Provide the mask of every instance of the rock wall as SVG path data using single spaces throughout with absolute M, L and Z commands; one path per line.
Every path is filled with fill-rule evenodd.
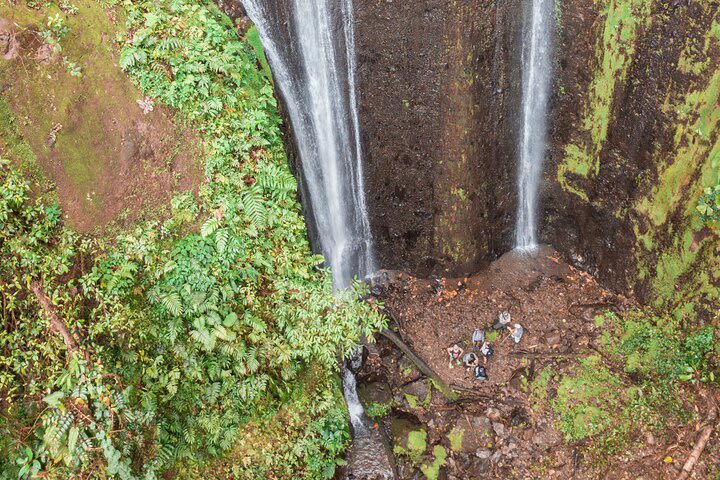
M 515 203 L 515 151 L 520 88 L 520 41 L 521 29 L 520 0 L 426 0 L 411 2 L 389 2 L 385 0 L 356 0 L 356 46 L 359 58 L 360 103 L 369 205 L 379 261 L 384 268 L 407 270 L 417 275 L 444 274 L 460 275 L 476 271 L 509 248 L 512 244 Z
M 615 290 L 634 290 L 643 301 L 672 309 L 680 316 L 714 316 L 720 297 L 720 261 L 717 223 L 703 222 L 695 208 L 704 189 L 720 182 L 720 105 L 720 0 L 556 0 L 555 80 L 552 93 L 552 115 L 542 191 L 541 238 Z M 520 52 L 525 0 L 421 0 L 414 2 L 355 0 L 359 87 L 367 195 L 381 267 L 405 270 L 418 276 L 470 274 L 511 248 L 515 214 L 517 141 L 521 92 Z
M 704 189 L 720 181 L 720 104 L 720 2 L 716 0 L 555 0 L 557 36 L 549 150 L 542 189 L 542 239 L 616 290 L 634 290 L 641 300 L 686 316 L 715 314 L 720 296 L 720 258 L 717 226 L 703 222 L 695 208 Z M 375 0 L 356 0 L 361 77 L 361 99 L 370 204 L 382 266 L 407 270 L 418 275 L 463 273 L 474 270 L 510 247 L 515 213 L 515 170 L 520 92 L 520 37 L 523 2 L 455 1 L 390 2 Z
M 716 0 L 604 0 L 593 2 L 578 0 L 559 0 L 557 4 L 560 45 L 558 51 L 551 143 L 544 187 L 544 238 L 615 289 L 634 289 L 641 299 L 673 310 L 679 315 L 697 313 L 713 316 L 718 308 L 720 271 L 718 229 L 702 221 L 695 207 L 704 188 L 718 183 L 720 168 L 720 138 L 718 134 L 720 75 L 720 3 Z

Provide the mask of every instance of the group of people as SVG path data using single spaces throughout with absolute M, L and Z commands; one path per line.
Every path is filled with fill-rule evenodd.
M 472 351 L 465 353 L 462 347 L 458 343 L 454 343 L 446 349 L 449 357 L 449 368 L 454 368 L 454 365 L 461 365 L 468 371 L 472 370 L 475 378 L 480 381 L 484 381 L 488 380 L 488 375 L 485 366 L 488 360 L 494 353 L 494 349 L 490 343 L 486 338 L 486 333 L 484 329 L 475 329 L 472 334 Z M 508 336 L 504 340 L 512 337 L 516 345 L 519 343 L 524 333 L 523 327 L 517 323 L 510 325 L 511 317 L 509 311 L 502 311 L 498 317 L 498 321 L 491 327 L 495 330 L 509 330 Z M 479 355 L 474 352 L 477 351 L 484 358 L 481 366 Z

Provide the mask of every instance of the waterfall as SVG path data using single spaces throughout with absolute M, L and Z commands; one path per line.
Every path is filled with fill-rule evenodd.
M 364 419 L 365 412 L 357 393 L 357 385 L 356 378 L 350 369 L 344 367 L 343 374 L 343 389 L 350 417 L 350 421 L 356 436 L 360 433 L 364 433 L 367 427 L 366 427 Z
M 335 289 L 345 289 L 355 276 L 365 278 L 375 271 L 361 162 L 362 158 L 356 87 L 356 66 L 354 48 L 354 21 L 352 0 L 243 0 L 247 13 L 257 27 L 278 87 L 286 104 L 300 159 L 308 220 L 316 233 L 318 247 L 332 273 Z
M 362 363 L 362 348 L 348 359 L 347 364 L 343 368 L 343 392 L 348 408 L 353 436 L 353 443 L 349 458 L 348 465 L 349 474 L 347 478 L 389 480 L 396 478 L 393 466 L 391 462 L 389 449 L 378 430 L 370 427 L 363 406 L 358 397 L 356 377 L 351 368 L 359 368 Z
M 515 247 L 522 250 L 533 250 L 537 245 L 536 231 L 537 223 L 537 198 L 546 146 L 547 122 L 549 91 L 551 83 L 551 67 L 553 16 L 553 0 L 530 0 L 532 4 L 529 21 L 526 25 L 523 42 L 522 57 L 523 76 L 522 81 L 522 129 L 520 137 L 520 158 L 518 172 L 518 203 Z

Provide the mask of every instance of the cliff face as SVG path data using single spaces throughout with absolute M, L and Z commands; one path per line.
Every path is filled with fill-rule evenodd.
M 720 295 L 717 229 L 703 223 L 695 208 L 704 188 L 717 184 L 720 159 L 718 91 L 720 87 L 720 12 L 719 1 L 557 0 L 555 66 L 549 146 L 542 189 L 542 239 L 617 290 L 634 289 L 641 299 L 680 311 L 708 313 Z M 479 267 L 510 247 L 515 210 L 515 171 L 520 91 L 520 46 L 523 2 L 427 1 L 401 5 L 371 0 L 357 0 L 363 127 L 373 223 L 383 266 L 425 275 L 431 273 L 462 273 Z
M 687 1 L 605 0 L 596 3 L 565 0 L 558 3 L 559 38 L 551 143 L 544 188 L 544 238 L 614 288 L 635 290 L 643 300 L 674 309 L 679 314 L 686 312 L 712 313 L 720 294 L 718 287 L 720 272 L 718 229 L 702 222 L 695 206 L 705 187 L 718 184 L 720 168 L 720 138 L 718 134 L 720 75 L 720 1 Z
M 720 105 L 720 0 L 555 0 L 556 33 L 551 125 L 542 191 L 541 238 L 616 290 L 634 290 L 642 300 L 683 313 L 712 314 L 720 296 L 720 260 L 717 224 L 704 223 L 695 208 L 704 189 L 720 182 Z M 515 217 L 517 142 L 521 93 L 521 41 L 526 0 L 425 0 L 414 2 L 355 0 L 356 40 L 367 195 L 380 266 L 405 270 L 417 275 L 459 275 L 478 270 L 511 247 Z
M 520 41 L 522 16 L 520 0 L 503 1 L 481 0 L 432 0 L 413 2 L 390 2 L 378 0 L 356 0 L 356 46 L 359 59 L 360 101 L 369 206 L 380 264 L 386 268 L 407 270 L 421 276 L 435 273 L 460 275 L 476 270 L 511 247 L 515 202 L 515 150 L 520 88 Z

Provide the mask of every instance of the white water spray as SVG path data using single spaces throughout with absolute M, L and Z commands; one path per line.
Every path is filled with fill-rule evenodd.
M 523 41 L 522 62 L 523 73 L 522 86 L 522 129 L 520 141 L 520 158 L 518 172 L 518 203 L 515 248 L 522 250 L 534 250 L 537 246 L 536 230 L 537 226 L 537 198 L 546 146 L 548 103 L 551 80 L 551 68 L 553 17 L 553 0 L 530 0 L 532 3 Z
M 388 450 L 379 431 L 368 426 L 368 420 L 357 392 L 356 377 L 348 366 L 343 366 L 343 387 L 344 395 L 348 408 L 353 435 L 353 445 L 350 455 L 349 467 L 352 471 L 352 478 L 364 478 L 391 480 L 395 478 L 393 468 L 389 460 Z M 359 368 L 362 363 L 361 349 L 348 359 L 351 368 Z
M 372 250 L 373 246 L 367 211 L 362 170 L 362 155 L 356 93 L 356 66 L 354 48 L 354 18 L 351 0 L 243 0 L 247 13 L 257 27 L 277 84 L 287 104 L 287 111 L 297 143 L 309 208 L 310 220 L 315 228 L 320 251 L 332 273 L 335 287 L 341 289 L 347 287 L 355 276 L 366 278 L 376 271 Z

